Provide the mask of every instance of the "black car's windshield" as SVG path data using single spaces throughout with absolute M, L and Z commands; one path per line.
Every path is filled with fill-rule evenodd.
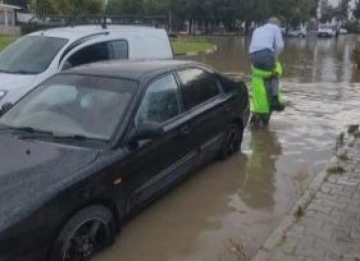
M 60 50 L 65 46 L 68 41 L 67 39 L 51 37 L 41 36 L 28 36 L 21 39 L 10 46 L 0 53 L 0 72 L 10 73 L 15 74 L 38 74 L 44 71 L 48 68 L 52 61 Z
M 101 140 L 109 140 L 114 132 L 121 119 L 121 118 L 131 99 L 133 94 L 135 82 L 127 80 L 92 76 L 70 75 L 63 75 L 55 76 L 37 88 L 19 102 L 11 109 L 0 118 L 0 124 L 4 125 L 11 129 L 26 130 L 33 132 L 52 133 L 50 134 L 66 137 L 78 137 Z

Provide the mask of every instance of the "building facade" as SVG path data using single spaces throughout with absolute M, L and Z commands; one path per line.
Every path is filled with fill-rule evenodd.
M 19 7 L 11 5 L 4 4 L 0 1 L 0 34 L 15 34 L 19 32 L 19 28 L 16 25 L 16 10 L 20 9 Z

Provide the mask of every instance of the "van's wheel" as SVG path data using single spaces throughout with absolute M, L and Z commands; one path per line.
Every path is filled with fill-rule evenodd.
M 61 231 L 52 248 L 50 256 L 50 261 L 80 261 L 89 260 L 95 253 L 99 252 L 114 242 L 116 230 L 116 224 L 113 215 L 110 210 L 102 206 L 91 206 L 82 210 L 73 216 L 66 224 Z
M 234 124 L 236 123 L 230 125 L 224 139 L 222 147 L 220 153 L 220 159 L 224 160 L 240 151 L 243 138 L 243 128 L 238 124 Z

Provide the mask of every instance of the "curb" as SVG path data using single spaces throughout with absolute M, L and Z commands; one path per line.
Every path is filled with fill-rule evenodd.
M 204 51 L 198 51 L 183 53 L 177 54 L 174 56 L 194 56 L 210 54 L 214 53 L 218 50 L 218 46 L 214 45 L 212 48 Z
M 295 205 L 290 212 L 286 215 L 275 229 L 268 238 L 252 259 L 252 261 L 269 261 L 270 257 L 269 255 L 271 251 L 279 245 L 284 235 L 289 229 L 296 221 L 295 214 L 300 208 L 304 209 L 308 206 L 315 195 L 320 189 L 322 185 L 328 176 L 327 170 L 329 166 L 333 166 L 335 162 L 338 162 L 337 156 L 334 156 L 329 162 L 326 166 L 325 169 L 316 176 L 311 183 L 308 189 L 302 197 L 297 201 Z

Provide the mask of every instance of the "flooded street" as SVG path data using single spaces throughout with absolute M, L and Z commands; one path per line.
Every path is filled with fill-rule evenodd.
M 208 261 L 237 260 L 231 250 L 242 244 L 248 256 L 253 255 L 279 221 L 306 189 L 307 185 L 333 155 L 336 137 L 346 125 L 358 121 L 360 102 L 360 74 L 351 58 L 351 52 L 356 36 L 342 36 L 337 39 L 319 39 L 312 37 L 305 39 L 288 39 L 282 59 L 285 69 L 285 78 L 281 81 L 285 99 L 289 104 L 285 112 L 273 116 L 269 129 L 253 132 L 247 129 L 243 146 L 243 152 L 224 162 L 215 162 L 189 178 L 182 184 L 133 218 L 124 227 L 113 248 L 100 255 L 96 260 L 101 261 L 157 261 L 204 260 Z M 247 58 L 247 38 L 218 38 L 213 41 L 219 45 L 219 51 L 214 54 L 194 58 L 224 72 L 249 74 L 249 66 Z

